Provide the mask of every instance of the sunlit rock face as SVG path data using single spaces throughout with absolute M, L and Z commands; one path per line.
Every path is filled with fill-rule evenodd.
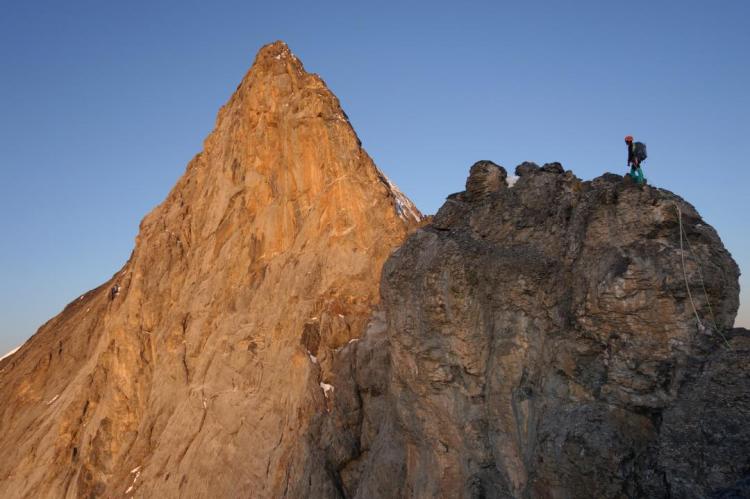
M 738 306 L 738 268 L 716 234 L 687 202 L 664 190 L 634 185 L 612 174 L 584 183 L 556 162 L 539 167 L 527 162 L 516 170 L 519 179 L 509 188 L 505 170 L 488 160 L 473 165 L 465 191 L 450 196 L 431 223 L 414 233 L 383 267 L 382 310 L 362 340 L 342 349 L 334 383 L 337 389 L 330 433 L 329 459 L 349 497 L 520 497 L 533 498 L 706 497 L 750 486 L 750 372 L 747 361 L 750 345 L 749 331 L 731 329 Z M 684 231 L 681 251 L 679 213 Z
M 378 299 L 381 264 L 421 219 L 420 213 L 380 172 L 363 149 L 337 99 L 318 76 L 307 72 L 285 44 L 278 42 L 261 48 L 252 67 L 219 115 L 214 130 L 163 203 L 143 219 L 131 259 L 110 281 L 82 296 L 42 327 L 19 352 L 0 362 L 0 497 L 303 497 L 314 487 L 317 495 L 337 493 L 326 467 L 307 465 L 319 450 L 310 446 L 316 415 L 327 413 L 331 391 L 325 392 L 335 350 L 361 334 Z

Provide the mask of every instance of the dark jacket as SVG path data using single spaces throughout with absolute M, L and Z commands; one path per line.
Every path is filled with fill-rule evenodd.
M 635 154 L 635 142 L 631 142 L 630 144 L 625 143 L 628 150 L 628 154 L 627 161 L 628 166 L 638 166 L 639 162 Z

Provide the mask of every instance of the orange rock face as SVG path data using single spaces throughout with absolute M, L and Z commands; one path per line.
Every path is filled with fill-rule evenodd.
M 0 361 L 0 497 L 178 497 L 279 497 L 306 482 L 322 493 L 334 486 L 324 469 L 307 465 L 315 449 L 309 441 L 310 427 L 327 409 L 332 352 L 361 334 L 379 297 L 378 286 L 383 261 L 421 219 L 420 213 L 379 171 L 362 147 L 338 101 L 318 76 L 309 73 L 282 42 L 263 47 L 250 71 L 219 113 L 216 126 L 165 201 L 143 220 L 132 257 L 112 280 L 78 298 L 45 325 L 18 353 Z

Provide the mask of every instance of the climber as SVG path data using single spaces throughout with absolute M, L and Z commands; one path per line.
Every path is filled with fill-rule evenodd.
M 120 288 L 119 284 L 116 284 L 111 288 L 110 293 L 110 300 L 114 300 L 114 299 L 119 293 Z
M 633 137 L 629 135 L 624 138 L 628 149 L 628 154 L 627 165 L 631 168 L 629 174 L 631 178 L 635 180 L 639 185 L 643 184 L 646 180 L 643 175 L 641 167 L 641 162 L 647 158 L 646 145 L 641 142 L 633 142 Z

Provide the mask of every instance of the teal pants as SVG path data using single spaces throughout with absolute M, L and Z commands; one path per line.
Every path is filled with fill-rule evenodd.
M 632 178 L 640 185 L 644 183 L 644 178 L 642 170 L 640 166 L 640 164 L 637 168 L 633 166 L 631 166 L 630 174 L 631 178 Z

